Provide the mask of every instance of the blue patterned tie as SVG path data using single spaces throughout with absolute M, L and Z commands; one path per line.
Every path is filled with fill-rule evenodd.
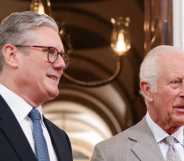
M 31 119 L 33 123 L 33 137 L 34 137 L 36 153 L 38 161 L 49 161 L 49 157 L 48 150 L 45 138 L 44 137 L 41 125 L 41 116 L 38 110 L 34 108 L 33 108 L 29 114 L 29 116 Z

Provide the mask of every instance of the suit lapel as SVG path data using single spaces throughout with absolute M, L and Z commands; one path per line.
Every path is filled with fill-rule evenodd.
M 16 152 L 20 159 L 20 160 L 27 161 L 36 161 L 36 158 L 21 128 L 13 113 L 2 97 L 0 95 L 0 129 L 4 132 L 5 138 L 10 143 L 12 147 Z
M 56 128 L 51 122 L 44 118 L 45 125 L 46 125 L 50 135 L 52 142 L 55 151 L 58 159 L 58 161 L 70 161 L 72 160 L 71 155 L 71 149 L 69 149 L 69 143 L 67 142 L 65 134 Z
M 142 120 L 136 127 L 132 133 L 132 135 L 128 138 L 133 141 L 130 142 L 133 144 L 132 149 L 131 149 L 134 154 L 142 161 L 152 160 L 153 161 L 164 161 L 164 159 L 162 155 L 159 147 L 156 142 L 152 133 L 147 124 L 145 120 Z

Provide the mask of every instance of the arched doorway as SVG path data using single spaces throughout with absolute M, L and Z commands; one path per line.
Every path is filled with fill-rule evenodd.
M 72 145 L 74 160 L 78 161 L 82 160 L 84 161 L 88 161 L 91 157 L 94 146 L 99 142 L 109 138 L 116 133 L 120 132 L 122 128 L 120 122 L 117 117 L 115 113 L 119 113 L 122 118 L 121 120 L 124 120 L 124 124 L 127 124 L 127 113 L 129 113 L 126 106 L 125 102 L 116 89 L 111 86 L 107 86 L 105 87 L 95 89 L 97 90 L 92 90 L 86 91 L 88 90 L 72 89 L 62 89 L 62 93 L 58 98 L 53 101 L 49 102 L 45 104 L 43 109 L 46 117 L 62 129 L 66 131 L 70 138 Z M 129 115 L 129 124 L 131 121 L 131 115 Z

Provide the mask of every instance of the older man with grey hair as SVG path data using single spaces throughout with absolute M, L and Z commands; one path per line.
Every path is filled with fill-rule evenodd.
M 108 140 L 102 142 L 96 145 L 91 161 L 166 161 L 184 161 L 184 137 L 183 133 L 184 117 L 184 51 L 183 51 L 172 46 L 160 45 L 149 52 L 144 59 L 141 65 L 140 70 L 140 86 L 141 92 L 144 98 L 147 109 L 147 114 L 140 122 Z
M 29 11 L 17 12 L 11 14 L 3 20 L 0 25 L 0 161 L 72 161 L 72 153 L 70 141 L 66 133 L 57 127 L 43 116 L 42 111 L 42 104 L 58 96 L 59 92 L 58 86 L 63 73 L 68 64 L 68 60 L 64 50 L 63 44 L 60 38 L 56 22 L 50 17 L 46 15 L 42 15 Z

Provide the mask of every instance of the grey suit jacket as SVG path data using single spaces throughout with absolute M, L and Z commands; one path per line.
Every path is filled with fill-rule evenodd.
M 146 119 L 142 119 L 139 123 L 124 131 L 114 136 L 108 140 L 102 142 L 96 145 L 92 156 L 91 161 L 164 161 L 164 159 L 161 153 L 160 149 L 155 140 L 152 133 L 145 120 Z

